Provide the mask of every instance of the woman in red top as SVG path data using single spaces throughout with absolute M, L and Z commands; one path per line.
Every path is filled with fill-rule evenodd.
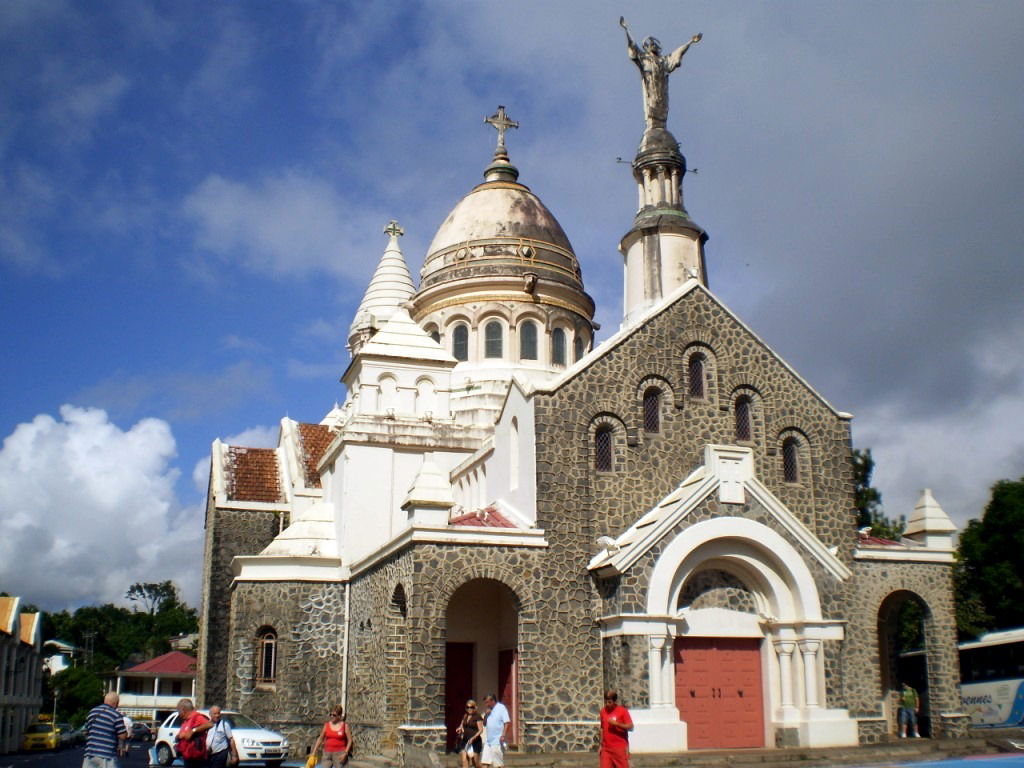
M 629 713 L 625 707 L 618 704 L 618 696 L 616 690 L 607 690 L 604 697 L 605 705 L 600 711 L 601 731 L 601 741 L 599 761 L 600 768 L 629 768 L 628 732 L 633 730 L 634 726 Z
M 313 748 L 313 754 L 317 753 L 322 745 L 324 749 L 321 768 L 341 768 L 348 760 L 353 744 L 349 730 L 344 718 L 344 710 L 340 705 L 331 710 L 330 719 L 324 726 Z

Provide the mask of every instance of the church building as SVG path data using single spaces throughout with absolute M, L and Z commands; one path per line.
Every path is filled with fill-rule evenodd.
M 857 531 L 849 415 L 832 406 L 708 288 L 704 233 L 683 205 L 684 158 L 665 122 L 668 76 L 683 54 L 660 57 L 656 42 L 641 49 L 629 37 L 630 53 L 644 76 L 647 125 L 633 163 L 638 209 L 623 212 L 624 307 L 621 328 L 595 345 L 594 302 L 586 292 L 579 258 L 554 215 L 521 179 L 504 142 L 512 122 L 501 106 L 491 119 L 499 141 L 483 177 L 440 224 L 414 282 L 393 220 L 385 229 L 386 245 L 348 333 L 351 362 L 342 375 L 346 397 L 316 424 L 283 419 L 275 449 L 213 443 L 206 523 L 198 699 L 240 710 L 290 737 L 293 755 L 303 756 L 332 705 L 343 704 L 362 755 L 449 748 L 466 700 L 494 691 L 511 711 L 514 747 L 530 752 L 591 750 L 604 688 L 615 688 L 635 718 L 634 753 L 716 748 L 855 745 L 894 738 L 901 674 L 895 633 L 901 608 L 913 602 L 920 611 L 924 651 L 918 686 L 931 736 L 963 736 L 968 722 L 960 707 L 952 587 L 954 525 L 926 490 L 898 543 Z

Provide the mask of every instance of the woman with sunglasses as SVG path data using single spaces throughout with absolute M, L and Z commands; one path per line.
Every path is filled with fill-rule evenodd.
M 481 768 L 482 737 L 484 730 L 484 719 L 478 712 L 476 702 L 472 699 L 467 701 L 465 713 L 456 731 L 459 738 L 459 746 L 458 751 L 461 756 L 461 762 L 462 768 L 469 768 L 471 762 L 477 768 Z
M 340 705 L 331 709 L 329 721 L 325 723 L 311 754 L 316 754 L 322 744 L 324 748 L 321 768 L 341 768 L 347 762 L 352 749 L 353 743 L 344 715 L 344 710 Z

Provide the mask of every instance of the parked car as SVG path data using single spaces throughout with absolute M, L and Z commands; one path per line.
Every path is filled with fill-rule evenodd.
M 24 731 L 21 748 L 27 751 L 56 750 L 61 746 L 59 731 L 53 723 L 45 722 L 38 722 L 30 725 Z
M 76 733 L 74 728 L 70 723 L 60 722 L 56 724 L 59 737 L 59 743 L 61 747 L 70 747 L 76 745 Z
M 130 739 L 134 741 L 145 742 L 149 742 L 154 740 L 154 733 L 148 724 L 144 722 L 137 721 L 133 723 Z
M 222 717 L 231 727 L 242 765 L 258 762 L 264 763 L 270 768 L 279 768 L 288 756 L 289 744 L 288 739 L 281 734 L 264 728 L 248 717 L 238 712 L 223 710 Z M 157 731 L 155 747 L 158 765 L 168 766 L 179 756 L 175 748 L 175 738 L 179 729 L 180 715 L 176 712 L 167 718 Z M 209 711 L 201 708 L 200 712 L 208 717 Z

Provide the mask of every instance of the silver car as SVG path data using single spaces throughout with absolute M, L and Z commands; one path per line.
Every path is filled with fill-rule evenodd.
M 222 719 L 230 725 L 238 752 L 241 764 L 257 762 L 264 763 L 271 768 L 279 768 L 288 755 L 289 744 L 288 739 L 281 734 L 264 728 L 248 717 L 238 712 L 222 710 Z M 179 729 L 180 714 L 174 713 L 167 718 L 158 729 L 155 744 L 157 762 L 163 766 L 168 766 L 179 756 L 175 749 L 175 738 Z M 209 717 L 209 710 L 201 709 L 202 714 Z

